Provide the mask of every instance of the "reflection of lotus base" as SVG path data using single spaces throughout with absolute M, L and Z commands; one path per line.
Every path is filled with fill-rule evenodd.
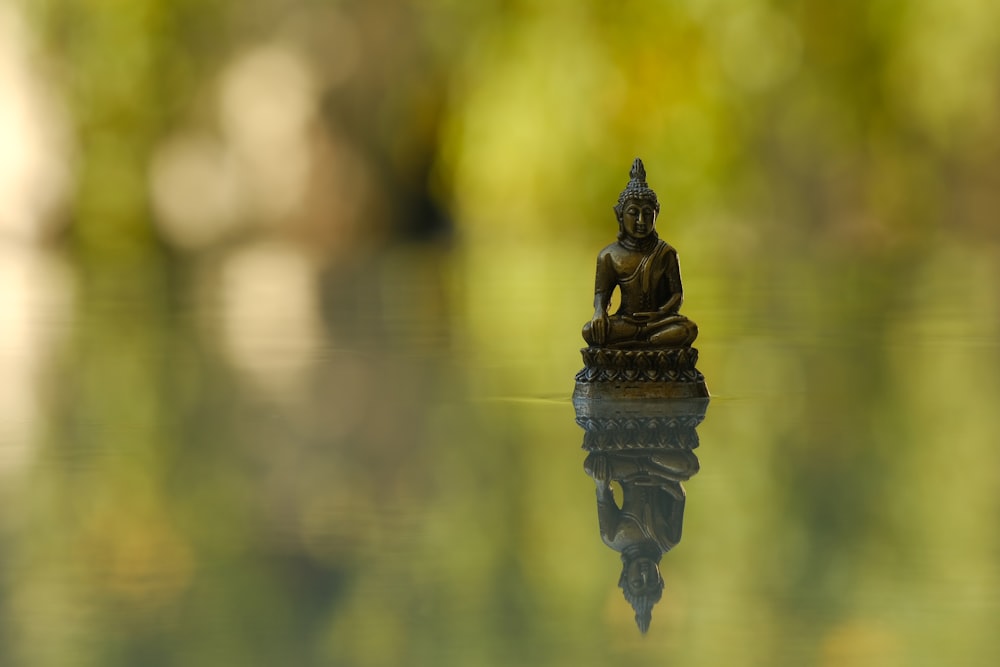
M 704 419 L 709 402 L 709 398 L 691 398 L 666 401 L 658 400 L 592 400 L 578 397 L 573 401 L 576 414 L 576 421 L 585 431 L 583 448 L 592 452 L 642 453 L 657 450 L 685 449 L 690 450 L 698 447 L 699 440 L 696 428 Z
M 696 368 L 698 350 L 692 347 L 648 349 L 621 349 L 590 346 L 581 350 L 585 366 L 576 376 L 575 397 L 597 399 L 644 398 L 693 398 L 709 396 L 703 375 Z

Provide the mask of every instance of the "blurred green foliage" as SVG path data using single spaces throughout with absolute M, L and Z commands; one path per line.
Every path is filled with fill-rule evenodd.
M 157 147 L 170 133 L 213 125 L 211 106 L 220 75 L 235 55 L 255 44 L 277 41 L 302 53 L 316 75 L 325 132 L 348 134 L 375 182 L 376 199 L 403 201 L 403 207 L 369 205 L 364 216 L 388 218 L 377 226 L 405 236 L 440 224 L 445 209 L 460 231 L 531 234 L 540 228 L 559 233 L 606 226 L 605 206 L 634 154 L 644 157 L 673 218 L 751 225 L 767 242 L 822 243 L 877 251 L 918 242 L 939 230 L 968 229 L 992 235 L 1000 141 L 995 81 L 1000 72 L 1000 38 L 992 29 L 1000 11 L 984 0 L 960 0 L 945 7 L 934 0 L 849 0 L 827 4 L 799 1 L 618 3 L 584 2 L 456 2 L 258 0 L 246 2 L 44 0 L 25 4 L 73 117 L 79 149 L 78 187 L 72 210 L 74 241 L 97 252 L 104 247 L 156 245 L 147 198 L 147 170 Z M 317 202 L 313 225 L 324 226 L 323 202 Z
M 97 260 L 122 253 L 139 254 L 156 251 L 158 241 L 149 222 L 147 169 L 154 150 L 168 128 L 180 122 L 194 97 L 205 84 L 206 71 L 217 65 L 226 50 L 225 3 L 184 1 L 45 0 L 26 4 L 26 10 L 40 35 L 50 71 L 70 113 L 79 157 L 70 231 L 73 243 Z

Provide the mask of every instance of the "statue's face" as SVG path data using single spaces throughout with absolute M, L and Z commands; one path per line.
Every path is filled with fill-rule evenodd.
M 626 571 L 626 581 L 629 588 L 632 592 L 637 594 L 647 590 L 652 590 L 658 588 L 660 577 L 657 565 L 652 559 L 644 557 L 639 557 L 631 561 L 628 565 Z
M 626 234 L 637 239 L 643 239 L 653 233 L 656 213 L 654 206 L 651 202 L 631 199 L 626 202 L 622 215 L 623 228 Z

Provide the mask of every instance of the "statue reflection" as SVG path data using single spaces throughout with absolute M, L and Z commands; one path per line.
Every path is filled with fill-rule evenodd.
M 576 421 L 585 431 L 583 447 L 588 453 L 583 468 L 595 481 L 600 532 L 605 544 L 621 554 L 622 568 L 619 585 L 635 612 L 635 620 L 641 632 L 648 631 L 654 605 L 661 599 L 664 585 L 659 566 L 662 555 L 678 544 L 681 538 L 686 495 L 681 483 L 697 473 L 700 465 L 694 450 L 699 444 L 696 428 L 704 419 L 709 400 L 705 398 L 664 401 L 575 401 Z M 620 503 L 616 500 L 612 485 L 616 481 L 621 489 Z

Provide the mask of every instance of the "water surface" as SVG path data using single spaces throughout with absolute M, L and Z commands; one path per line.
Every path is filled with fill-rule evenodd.
M 701 325 L 700 364 L 714 397 L 698 430 L 700 471 L 688 481 L 682 540 L 660 561 L 666 587 L 644 636 L 617 584 L 622 562 L 600 539 L 594 481 L 584 472 L 583 436 L 570 400 L 582 325 L 589 315 L 593 247 L 519 252 L 514 268 L 503 253 L 394 251 L 347 268 L 312 268 L 299 257 L 266 247 L 210 269 L 79 272 L 58 258 L 31 255 L 16 266 L 32 280 L 8 298 L 0 357 L 7 375 L 0 445 L 3 478 L 0 662 L 13 665 L 598 665 L 992 665 L 1000 658 L 995 622 L 1000 614 L 1000 464 L 998 450 L 1000 256 L 995 248 L 956 244 L 902 260 L 816 258 L 718 267 L 686 263 L 687 314 Z

